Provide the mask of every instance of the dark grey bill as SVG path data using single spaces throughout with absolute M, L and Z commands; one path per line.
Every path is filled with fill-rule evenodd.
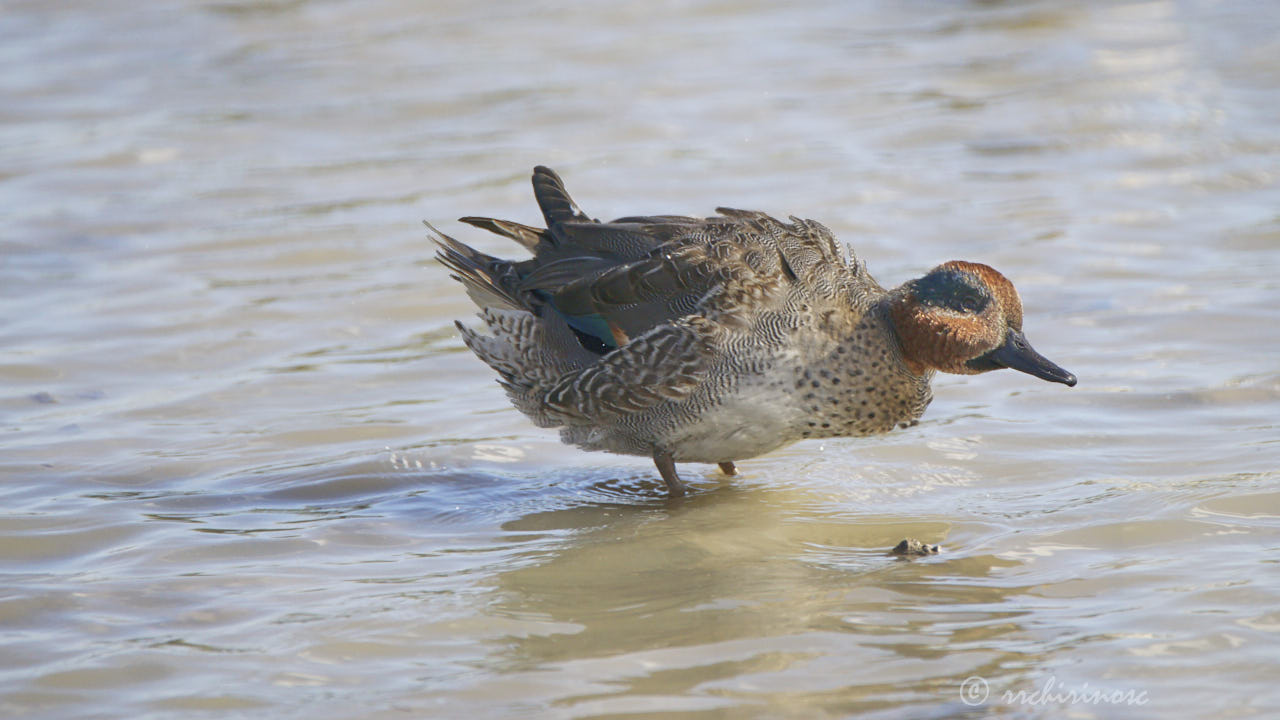
M 1076 376 L 1047 359 L 1034 350 L 1021 332 L 1010 328 L 1007 334 L 1004 344 L 968 362 L 967 365 L 974 370 L 983 371 L 1001 368 L 1010 368 L 1048 381 L 1061 383 L 1070 386 L 1075 386 L 1077 382 Z

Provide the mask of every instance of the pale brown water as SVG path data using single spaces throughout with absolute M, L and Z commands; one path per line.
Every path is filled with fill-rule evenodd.
M 1276 717 L 1280 674 L 1280 11 L 1270 2 L 938 2 L 503 4 L 373 1 L 101 3 L 6 0 L 0 21 L 0 716 L 46 718 L 231 717 L 261 718 L 914 717 Z M 536 221 L 526 176 L 536 162 L 555 166 L 591 214 L 706 213 L 719 204 L 819 218 L 854 246 L 882 282 L 893 285 L 951 257 L 992 263 L 1021 288 L 1031 341 L 1081 379 L 1073 390 L 1012 373 L 940 378 L 923 424 L 883 438 L 805 443 L 740 465 L 742 477 L 723 481 L 710 466 L 685 466 L 696 493 L 669 503 L 648 460 L 578 453 L 512 411 L 486 369 L 463 349 L 450 323 L 472 309 L 431 256 L 420 218 L 497 253 L 515 249 L 452 221 L 467 213 Z M 943 544 L 939 556 L 902 562 L 884 552 L 905 535 Z M 1028 692 L 1124 692 L 1146 704 L 1085 703 Z

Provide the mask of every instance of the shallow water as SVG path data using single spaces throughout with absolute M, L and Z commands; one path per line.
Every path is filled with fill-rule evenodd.
M 10 3 L 0 19 L 0 507 L 0 713 L 7 717 L 769 717 L 917 716 L 1240 717 L 1280 713 L 1280 436 L 1279 287 L 1280 17 L 1267 2 L 1011 3 L 616 3 L 594 7 L 334 0 L 326 2 Z M 732 481 L 703 466 L 684 466 L 692 497 L 669 503 L 648 460 L 580 453 L 518 416 L 451 326 L 472 309 L 432 256 L 420 218 L 494 253 L 513 249 L 452 220 L 466 214 L 537 220 L 526 178 L 536 162 L 556 166 L 589 214 L 707 213 L 720 204 L 816 218 L 831 226 L 891 286 L 951 257 L 992 263 L 1020 287 L 1031 341 L 1082 380 L 1073 390 L 1011 373 L 941 378 L 921 426 L 879 438 L 802 443 L 740 465 Z M 943 545 L 939 556 L 902 562 L 885 551 L 906 535 Z

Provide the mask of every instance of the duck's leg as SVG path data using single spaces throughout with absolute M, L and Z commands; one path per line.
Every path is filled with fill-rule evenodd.
M 737 474 L 736 468 L 734 462 L 730 461 L 718 463 L 718 465 L 721 471 L 726 475 L 732 476 Z
M 672 455 L 668 452 L 655 449 L 653 455 L 653 459 L 657 468 L 668 487 L 669 497 L 680 497 L 686 495 L 686 490 L 677 473 Z

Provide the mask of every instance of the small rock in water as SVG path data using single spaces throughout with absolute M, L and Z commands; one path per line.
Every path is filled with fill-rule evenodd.
M 891 552 L 896 555 L 903 556 L 921 556 L 935 554 L 939 552 L 939 545 L 930 545 L 913 538 L 906 538 L 893 548 Z

